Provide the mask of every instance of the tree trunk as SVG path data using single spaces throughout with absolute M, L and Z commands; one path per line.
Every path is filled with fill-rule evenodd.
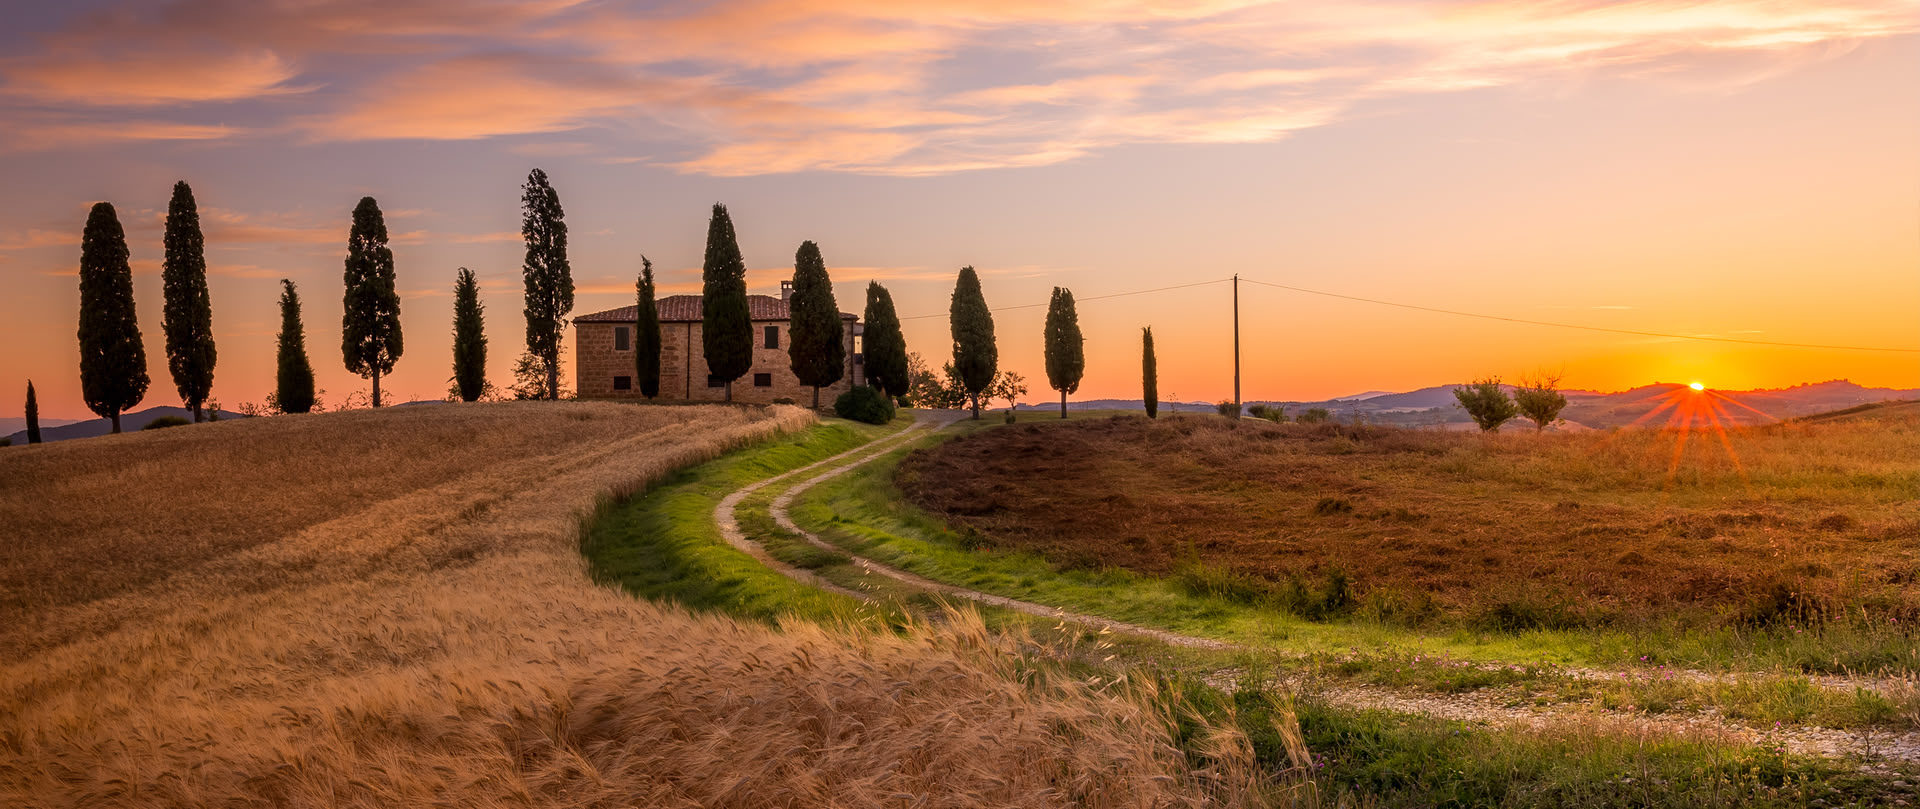
M 1060 418 L 1064 420 L 1068 418 L 1067 411 L 1067 392 L 1062 389 L 1061 396 Z
M 547 384 L 549 400 L 558 401 L 558 361 L 557 352 L 552 356 L 544 358 L 546 363 L 548 380 Z
M 199 403 L 195 403 L 193 406 L 193 423 L 203 423 L 203 406 Z
M 820 395 L 819 397 L 820 387 L 816 384 L 813 388 L 813 399 L 812 408 L 817 412 L 820 408 Z
M 973 420 L 981 420 L 981 406 L 979 393 L 976 392 L 971 394 L 972 398 L 972 402 Z
M 121 423 L 120 412 L 116 410 L 110 413 L 109 417 L 111 421 L 111 434 L 118 434 L 122 432 Z
M 725 397 L 724 401 L 727 403 L 732 403 L 732 380 L 727 380 L 724 385 Z
M 376 367 L 372 374 L 372 384 L 371 407 L 376 408 L 381 407 L 380 382 L 380 373 Z

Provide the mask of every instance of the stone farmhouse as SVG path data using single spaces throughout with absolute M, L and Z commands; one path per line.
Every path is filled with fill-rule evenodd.
M 637 305 L 574 317 L 575 389 L 580 399 L 643 399 L 635 375 L 634 334 Z M 812 388 L 801 384 L 792 372 L 788 353 L 789 341 L 791 282 L 783 282 L 781 296 L 748 295 L 754 342 L 753 361 L 749 372 L 734 382 L 733 401 L 766 404 L 782 398 L 803 405 L 811 402 Z M 725 401 L 725 380 L 710 377 L 704 357 L 702 335 L 702 295 L 676 295 L 657 299 L 662 338 L 660 401 Z M 865 384 L 859 341 L 862 329 L 857 315 L 842 312 L 848 369 L 839 382 L 820 390 L 823 406 L 855 385 Z

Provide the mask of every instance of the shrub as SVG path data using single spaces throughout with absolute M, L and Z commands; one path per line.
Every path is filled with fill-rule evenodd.
M 0 447 L 11 447 L 11 437 L 0 437 Z
M 1508 395 L 1502 387 L 1498 376 L 1493 376 L 1471 382 L 1454 390 L 1459 407 L 1465 410 L 1483 432 L 1494 432 L 1504 423 L 1520 415 L 1520 408 Z
M 1274 423 L 1284 423 L 1287 419 L 1284 408 L 1280 406 L 1271 406 L 1264 404 L 1255 404 L 1247 407 L 1247 412 L 1254 417 L 1264 419 Z
M 836 399 L 834 406 L 834 413 L 840 417 L 872 424 L 887 424 L 895 417 L 895 408 L 891 400 L 882 392 L 867 386 L 856 386 Z
M 153 430 L 186 425 L 190 423 L 187 419 L 177 416 L 162 416 L 153 420 L 146 425 L 143 430 Z
M 1241 404 L 1229 401 L 1220 401 L 1216 406 L 1218 413 L 1229 418 L 1238 419 L 1241 414 Z
M 1298 422 L 1304 424 L 1314 424 L 1328 422 L 1331 418 L 1331 413 L 1327 408 L 1319 407 L 1315 407 L 1306 410 L 1297 417 Z

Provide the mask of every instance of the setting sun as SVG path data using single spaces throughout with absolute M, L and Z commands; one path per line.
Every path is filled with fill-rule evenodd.
M 1696 381 L 1691 383 L 1689 387 L 1695 391 L 1704 391 L 1704 384 Z

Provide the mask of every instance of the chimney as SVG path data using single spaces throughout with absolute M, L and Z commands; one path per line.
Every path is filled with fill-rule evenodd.
M 793 282 L 790 280 L 783 280 L 781 283 L 781 293 L 780 297 L 783 302 L 790 302 L 793 292 Z

